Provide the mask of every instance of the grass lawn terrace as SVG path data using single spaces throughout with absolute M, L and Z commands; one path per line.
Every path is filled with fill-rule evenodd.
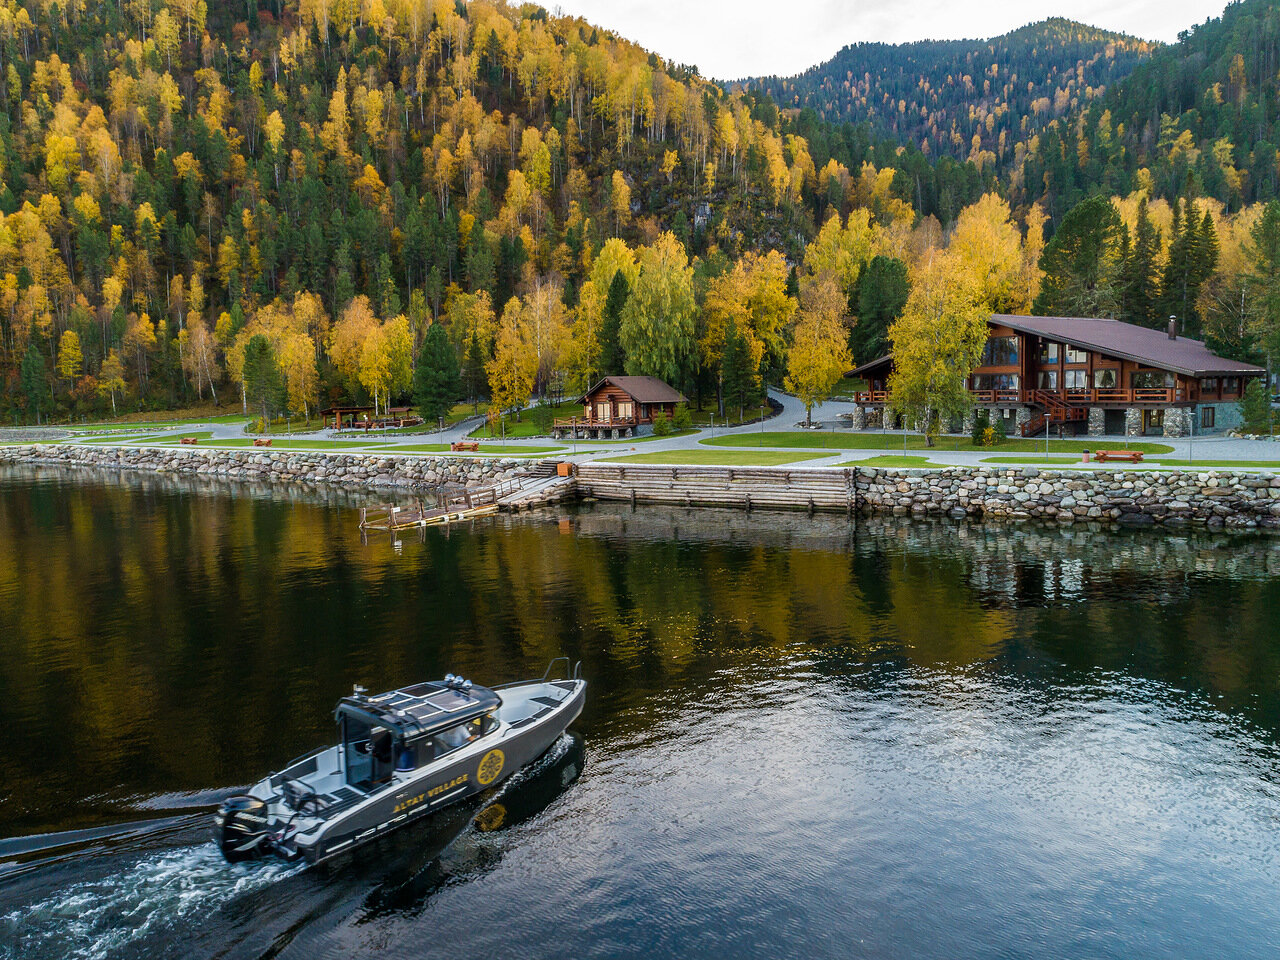
M 727 450 L 723 451 L 697 450 L 673 450 L 664 452 L 643 453 L 626 456 L 605 458 L 597 462 L 622 463 L 643 463 L 677 465 L 738 466 L 773 466 L 824 458 L 824 454 L 798 453 L 776 450 Z
M 893 451 L 904 449 L 904 434 L 885 432 L 845 432 L 824 430 L 820 431 L 784 431 L 746 432 L 701 440 L 701 444 L 710 446 L 805 449 L 859 449 Z M 934 447 L 928 447 L 924 435 L 910 432 L 905 437 L 905 447 L 909 450 L 953 451 L 1002 453 L 1007 452 L 1045 453 L 1044 439 L 1026 438 L 1009 439 L 993 447 L 975 447 L 968 436 L 952 435 L 940 437 Z M 1100 449 L 1097 440 L 1050 439 L 1048 452 L 1063 454 Z M 1167 444 L 1147 442 L 1131 442 L 1124 448 L 1150 454 L 1173 453 L 1173 448 Z

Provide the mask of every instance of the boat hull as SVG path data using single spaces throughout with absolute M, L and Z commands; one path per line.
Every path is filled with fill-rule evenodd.
M 573 692 L 548 714 L 518 728 L 506 730 L 495 740 L 485 739 L 483 748 L 413 779 L 391 785 L 361 804 L 327 822 L 322 830 L 312 836 L 296 838 L 296 853 L 311 863 L 318 863 L 348 852 L 389 832 L 466 798 L 498 786 L 544 754 L 580 715 L 585 701 L 586 684 L 576 680 Z

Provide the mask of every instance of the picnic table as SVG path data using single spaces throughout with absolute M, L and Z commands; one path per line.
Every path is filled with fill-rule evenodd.
M 478 441 L 461 440 L 451 442 L 451 451 L 460 451 L 479 452 L 479 445 Z

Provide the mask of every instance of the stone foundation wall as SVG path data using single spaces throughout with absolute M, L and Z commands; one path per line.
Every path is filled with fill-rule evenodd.
M 1129 525 L 1264 527 L 1280 529 L 1280 475 L 1226 471 L 1044 470 L 1029 467 L 921 469 L 660 467 L 656 465 L 581 464 L 578 483 L 566 482 L 544 492 L 546 502 L 583 494 L 604 499 L 715 505 L 881 515 L 1118 523 Z M 155 450 L 114 447 L 33 445 L 0 447 L 0 462 L 64 466 L 100 472 L 129 471 L 154 475 L 268 484 L 311 484 L 350 492 L 423 490 L 447 481 L 474 487 L 494 484 L 526 470 L 528 463 L 509 459 L 366 455 L 277 450 Z
M 43 445 L 0 447 L 0 463 L 30 463 L 60 465 L 71 467 L 139 471 L 172 475 L 256 482 L 330 484 L 352 487 L 422 490 L 447 482 L 478 488 L 497 483 L 528 467 L 528 463 L 512 459 L 338 454 L 323 452 L 258 449 L 233 450 L 169 449 Z
M 966 516 L 1007 520 L 1100 521 L 1134 525 L 1199 523 L 1214 526 L 1280 527 L 1280 477 L 1265 474 L 1218 471 L 1042 471 L 1034 468 L 915 470 L 900 471 L 857 468 L 858 508 L 865 513 Z

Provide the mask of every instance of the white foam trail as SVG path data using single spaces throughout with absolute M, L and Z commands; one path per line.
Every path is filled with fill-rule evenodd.
M 275 861 L 229 865 L 212 842 L 142 859 L 122 872 L 96 880 L 72 884 L 57 895 L 0 916 L 0 959 L 47 957 L 104 960 L 123 948 L 169 927 L 196 913 L 207 913 L 233 898 L 248 893 L 301 871 L 305 866 Z

